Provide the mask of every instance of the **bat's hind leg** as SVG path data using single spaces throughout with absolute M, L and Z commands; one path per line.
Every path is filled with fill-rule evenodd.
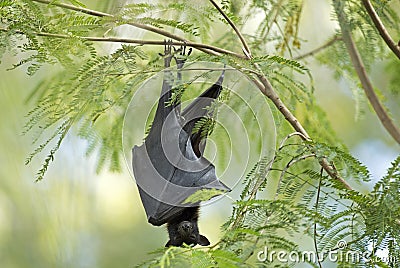
M 192 48 L 189 48 L 187 54 L 186 51 L 186 43 L 179 48 L 180 49 L 175 49 L 175 46 L 174 49 L 174 58 L 177 65 L 178 70 L 181 70 L 188 57 L 189 57 L 192 51 Z
M 174 49 L 174 59 L 177 65 L 178 72 L 177 73 L 177 78 L 180 83 L 182 80 L 182 73 L 181 71 L 185 63 L 192 51 L 192 47 L 191 49 L 190 47 L 186 55 L 186 46 L 184 43 L 179 49 L 175 49 L 175 46 Z
M 164 57 L 164 66 L 165 68 L 169 68 L 171 63 L 171 61 L 174 56 L 172 52 L 172 40 L 170 39 L 168 40 L 164 40 L 164 53 L 159 53 L 160 56 Z

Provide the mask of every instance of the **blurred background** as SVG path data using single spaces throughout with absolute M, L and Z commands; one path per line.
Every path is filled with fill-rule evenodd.
M 34 103 L 26 101 L 31 91 L 40 80 L 54 71 L 52 66 L 46 67 L 32 77 L 27 76 L 23 67 L 12 71 L 6 71 L 16 61 L 18 56 L 5 54 L 0 67 L 0 146 L 1 150 L 0 161 L 0 267 L 130 267 L 152 257 L 148 253 L 162 247 L 168 239 L 165 227 L 154 227 L 148 224 L 139 198 L 137 188 L 126 166 L 120 174 L 103 171 L 99 174 L 95 172 L 96 155 L 85 156 L 86 143 L 70 134 L 63 143 L 43 181 L 35 183 L 35 174 L 40 166 L 40 159 L 27 166 L 24 163 L 27 156 L 35 149 L 30 134 L 22 135 L 23 126 L 27 119 L 26 115 L 34 107 Z M 333 80 L 333 72 L 309 58 L 306 63 L 313 73 L 317 100 L 324 109 L 337 135 L 355 156 L 368 167 L 374 178 L 367 188 L 383 175 L 390 163 L 400 152 L 400 147 L 389 137 L 367 103 L 362 104 L 365 111 L 357 117 L 352 93 L 346 82 Z M 309 41 L 301 48 L 306 52 L 323 44 L 333 31 L 335 26 L 330 21 L 330 7 L 328 1 L 308 1 L 314 3 L 305 6 L 300 36 Z M 220 231 L 218 227 L 227 219 L 231 211 L 231 200 L 225 198 L 210 206 L 205 207 L 201 212 L 200 229 L 213 244 L 218 240 Z M 371 68 L 371 77 L 375 87 L 382 90 L 386 98 L 386 103 L 399 125 L 400 119 L 400 96 L 392 94 L 387 90 L 389 78 L 385 74 L 386 63 L 383 59 Z M 108 1 L 104 1 L 101 7 L 93 1 L 84 1 L 91 8 L 106 9 Z M 105 46 L 103 51 L 112 50 L 112 46 Z M 121 36 L 128 36 L 122 29 Z

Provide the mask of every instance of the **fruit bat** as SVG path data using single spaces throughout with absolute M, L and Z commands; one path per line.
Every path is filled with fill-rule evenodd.
M 140 195 L 149 223 L 156 226 L 167 224 L 170 239 L 165 246 L 180 246 L 184 243 L 191 245 L 210 245 L 206 237 L 199 234 L 198 224 L 199 202 L 189 204 L 184 201 L 196 191 L 206 189 L 214 189 L 223 192 L 231 190 L 217 178 L 214 165 L 204 158 L 205 140 L 201 130 L 193 131 L 197 122 L 202 118 L 211 115 L 207 108 L 221 93 L 224 74 L 223 72 L 217 82 L 199 96 L 182 111 L 179 101 L 171 102 L 174 81 L 174 77 L 169 69 L 172 57 L 176 59 L 178 70 L 177 80 L 181 79 L 180 69 L 185 61 L 172 56 L 171 46 L 166 43 L 164 58 L 165 67 L 162 88 L 155 115 L 149 132 L 142 146 L 134 146 L 132 150 L 133 155 L 132 162 L 134 174 Z M 185 55 L 184 49 L 181 48 L 181 55 Z

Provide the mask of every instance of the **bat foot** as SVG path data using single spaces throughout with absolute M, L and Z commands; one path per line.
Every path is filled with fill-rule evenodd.
M 164 40 L 164 53 L 159 53 L 160 56 L 164 57 L 164 67 L 166 68 L 170 67 L 170 64 L 173 57 L 174 57 L 172 51 L 172 42 L 174 42 L 170 39 L 168 40 Z M 175 51 L 175 48 L 174 49 Z
M 187 52 L 186 51 L 186 44 L 182 45 L 179 49 L 175 48 L 172 44 L 174 42 L 170 39 L 168 40 L 164 40 L 164 53 L 159 53 L 160 57 L 164 57 L 165 68 L 171 67 L 170 66 L 170 65 L 172 58 L 174 58 L 177 65 L 178 69 L 182 69 L 185 62 L 192 52 L 192 48 L 189 48 Z M 173 48 L 173 53 L 172 51 Z
M 174 58 L 177 65 L 178 69 L 182 69 L 185 62 L 192 52 L 192 48 L 189 48 L 187 54 L 186 51 L 186 43 L 179 48 L 177 50 L 174 46 Z

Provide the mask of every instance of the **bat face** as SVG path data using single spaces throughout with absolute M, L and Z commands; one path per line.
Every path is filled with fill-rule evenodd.
M 204 246 L 206 246 L 210 244 L 209 240 L 204 236 L 199 234 L 199 232 L 196 221 L 192 222 L 188 221 L 183 221 L 175 225 L 169 225 L 170 236 L 170 240 L 167 242 L 166 247 L 171 246 L 182 246 L 183 243 L 194 246 L 198 244 Z
M 196 232 L 194 224 L 188 221 L 183 221 L 177 225 L 177 230 L 176 234 L 173 238 L 174 241 L 171 241 L 171 244 L 179 245 L 180 246 L 183 242 L 189 245 L 193 244 L 197 244 L 199 236 L 199 232 Z

